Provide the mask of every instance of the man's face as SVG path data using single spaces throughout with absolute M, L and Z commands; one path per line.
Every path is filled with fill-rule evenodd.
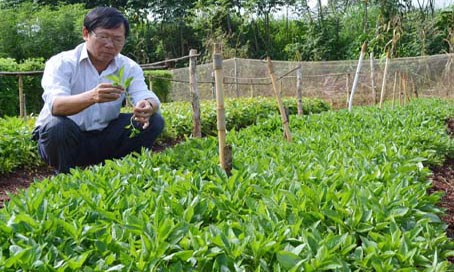
M 123 47 L 125 42 L 125 32 L 124 25 L 122 24 L 116 28 L 111 29 L 97 28 L 90 32 L 85 28 L 83 30 L 83 37 L 86 42 L 87 49 L 93 62 L 106 65 L 110 63 L 114 58 L 118 54 L 119 54 Z

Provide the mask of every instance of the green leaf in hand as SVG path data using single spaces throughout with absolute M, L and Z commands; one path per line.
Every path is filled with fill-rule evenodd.
M 122 86 L 126 90 L 130 85 L 133 79 L 133 77 L 129 77 L 125 80 L 123 80 L 124 72 L 124 66 L 122 66 L 119 70 L 118 74 L 107 75 L 106 78 L 112 81 L 113 86 Z M 133 115 L 130 120 L 130 124 L 124 127 L 127 129 L 131 130 L 130 135 L 129 137 L 132 138 L 139 134 L 140 130 L 135 127 L 133 122 L 134 116 L 135 115 Z M 132 102 L 131 98 L 128 92 L 126 91 L 125 95 L 127 100 L 130 105 L 133 105 Z

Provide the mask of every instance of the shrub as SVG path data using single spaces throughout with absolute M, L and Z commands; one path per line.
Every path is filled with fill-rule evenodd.
M 19 115 L 18 77 L 12 76 L 0 76 L 0 116 L 15 116 Z M 40 83 L 41 79 L 41 76 L 23 76 L 24 93 L 26 100 L 26 112 L 29 114 L 34 113 L 38 113 L 43 105 L 41 95 L 43 91 Z M 39 71 L 44 69 L 44 61 L 42 58 L 36 59 L 27 59 L 20 63 L 17 63 L 13 58 L 0 58 L 0 71 L 14 72 L 21 71 Z
M 171 84 L 170 79 L 172 79 L 172 75 L 169 71 L 163 70 L 156 70 L 152 71 L 144 71 L 146 81 L 149 85 L 153 91 L 159 98 L 162 102 L 170 102 L 169 95 L 171 88 Z M 150 85 L 150 81 L 151 79 L 151 83 Z

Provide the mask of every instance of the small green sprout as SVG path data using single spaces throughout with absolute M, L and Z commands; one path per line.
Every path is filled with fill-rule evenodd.
M 123 82 L 124 70 L 124 66 L 122 66 L 119 71 L 118 74 L 114 74 L 106 76 L 106 78 L 112 81 L 113 86 L 122 86 L 126 90 L 130 85 L 133 79 L 133 77 L 129 77 L 125 80 Z M 135 127 L 133 122 L 134 118 L 134 114 L 130 120 L 130 124 L 125 126 L 125 130 L 126 129 L 130 130 L 130 134 L 129 137 L 132 138 L 139 134 L 140 130 Z M 133 105 L 132 100 L 128 92 L 125 93 L 127 101 L 130 105 Z

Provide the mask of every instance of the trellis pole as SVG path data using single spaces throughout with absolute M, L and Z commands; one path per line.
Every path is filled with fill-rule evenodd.
M 191 49 L 189 54 L 190 58 L 189 67 L 189 74 L 190 88 L 192 96 L 193 119 L 193 132 L 192 130 L 193 137 L 198 138 L 202 137 L 201 132 L 200 107 L 199 94 L 198 86 L 197 85 L 196 72 L 197 54 L 197 50 Z
M 275 93 L 279 108 L 283 125 L 284 131 L 285 136 L 288 142 L 292 141 L 291 133 L 290 132 L 288 118 L 281 98 L 281 94 L 278 90 L 277 86 L 276 85 L 276 77 L 274 73 L 273 66 L 273 65 L 269 56 L 267 59 L 268 68 L 274 92 Z
M 297 76 L 297 112 L 299 116 L 301 116 L 303 115 L 303 111 L 302 94 L 302 67 L 301 62 L 299 65 L 298 63 Z
M 226 145 L 226 136 L 225 113 L 224 103 L 223 80 L 223 69 L 222 64 L 223 64 L 221 44 L 214 44 L 213 61 L 213 68 L 215 72 L 215 86 L 216 90 L 217 112 L 217 126 L 218 130 L 219 150 L 219 156 L 221 166 L 229 176 L 232 168 L 232 149 L 230 145 Z
M 381 91 L 379 106 L 380 110 L 382 107 L 383 102 L 384 98 L 387 77 L 387 73 L 389 64 L 390 56 L 390 50 L 388 50 L 386 56 L 385 66 L 384 70 L 382 86 Z
M 365 41 L 362 46 L 357 68 L 355 76 L 352 87 L 352 89 L 349 101 L 349 112 L 351 112 L 352 108 L 352 104 L 355 91 L 356 90 L 359 79 L 359 75 L 361 70 L 363 60 L 367 49 L 367 45 Z

